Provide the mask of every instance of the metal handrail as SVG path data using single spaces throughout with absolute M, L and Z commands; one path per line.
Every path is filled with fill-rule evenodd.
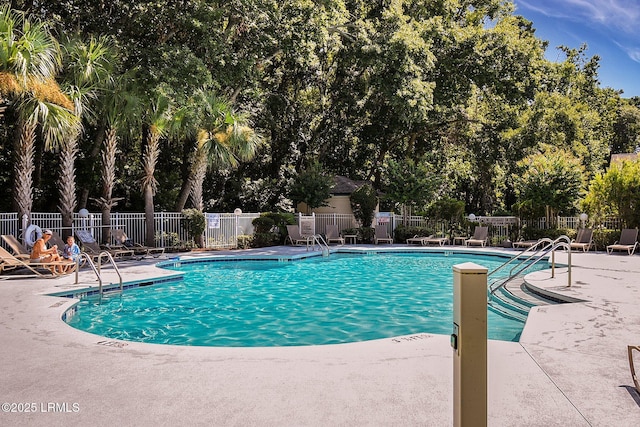
M 114 259 L 110 253 L 106 251 L 102 251 L 98 259 L 98 271 L 100 271 L 102 263 L 102 256 L 104 255 L 107 259 L 113 266 L 115 271 L 118 276 L 119 280 L 120 291 L 122 292 L 123 290 L 123 283 L 122 276 L 118 268 Z
M 92 260 L 89 254 L 82 252 L 76 261 L 75 284 L 79 284 L 79 277 L 80 261 L 84 258 L 94 272 L 96 276 L 99 283 L 98 290 L 99 288 L 99 295 L 102 296 L 103 294 L 103 281 L 101 275 L 102 257 L 105 256 L 109 262 L 113 265 L 114 269 L 118 276 L 119 280 L 120 291 L 123 292 L 123 283 L 122 276 L 111 254 L 106 251 L 102 251 L 98 257 L 98 263 L 97 267 Z
M 489 292 L 491 296 L 500 288 L 504 286 L 527 269 L 535 265 L 547 255 L 551 251 L 552 261 L 552 277 L 555 277 L 555 250 L 560 247 L 568 250 L 568 287 L 571 287 L 571 248 L 570 239 L 564 235 L 559 237 L 555 240 L 539 249 L 518 264 L 512 267 L 507 278 L 502 281 L 498 286 L 494 286 L 499 280 L 494 281 L 489 287 Z M 506 263 L 492 272 L 493 273 L 508 263 Z M 518 254 L 515 258 L 521 256 Z M 551 240 L 549 239 L 545 238 L 545 240 Z
M 542 252 L 546 250 L 550 247 L 563 240 L 565 240 L 569 245 L 571 241 L 568 236 L 563 235 L 553 240 L 549 238 L 542 238 L 538 240 L 535 244 L 528 248 L 524 251 L 517 254 L 495 269 L 488 274 L 488 277 L 494 274 L 503 268 L 515 261 L 519 259 L 528 252 L 533 252 L 529 257 L 520 262 L 520 264 L 528 261 Z
M 79 284 L 79 277 L 80 263 L 83 257 L 94 272 L 98 280 L 100 292 L 102 292 L 102 279 L 100 273 L 88 254 L 86 252 L 82 252 L 76 260 L 75 279 L 75 284 Z
M 555 277 L 555 249 L 561 246 L 569 250 L 568 258 L 569 278 L 569 282 L 568 286 L 571 286 L 570 275 L 571 277 L 571 240 L 567 235 L 562 235 L 555 239 L 556 240 L 551 241 L 550 245 L 543 247 L 523 261 L 521 261 L 519 265 L 523 264 L 529 261 L 535 256 L 537 255 L 539 258 L 546 255 L 550 252 L 552 257 L 551 264 L 552 276 L 550 277 Z M 516 266 L 511 269 L 510 274 L 511 276 L 513 274 L 513 270 L 518 266 Z M 544 238 L 545 241 L 551 239 Z M 538 254 L 543 251 L 545 253 Z
M 540 238 L 535 244 L 528 248 L 524 251 L 518 253 L 495 269 L 488 273 L 488 277 L 489 277 L 499 271 L 503 268 L 509 265 L 513 262 L 519 259 L 528 252 L 532 252 L 536 250 L 529 259 L 545 249 L 546 245 L 539 249 L 539 247 L 546 243 L 553 244 L 552 240 L 548 238 Z
M 311 249 L 312 247 L 312 250 L 316 243 L 318 244 L 322 251 L 324 256 L 328 256 L 330 250 L 329 246 L 323 236 L 319 234 L 314 234 L 316 235 L 310 236 L 311 242 Z M 309 250 L 309 238 L 307 241 L 307 250 Z

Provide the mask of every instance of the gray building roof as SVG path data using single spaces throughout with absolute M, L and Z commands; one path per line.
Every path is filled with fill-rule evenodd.
M 331 194 L 336 195 L 349 195 L 353 193 L 357 189 L 366 183 L 368 181 L 360 181 L 352 180 L 346 177 L 342 176 L 335 176 L 334 180 L 334 184 L 331 190 Z
M 622 153 L 620 154 L 612 154 L 610 163 L 612 164 L 617 162 L 621 162 L 627 160 L 636 160 L 640 157 L 638 153 Z

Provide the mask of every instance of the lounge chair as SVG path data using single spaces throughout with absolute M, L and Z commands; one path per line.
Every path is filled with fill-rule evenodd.
M 628 253 L 628 255 L 632 255 L 635 251 L 638 244 L 637 240 L 638 236 L 638 229 L 623 229 L 621 233 L 620 239 L 613 244 L 606 247 L 608 255 L 609 253 L 610 255 L 613 251 L 618 250 L 622 251 L 626 250 Z
M 406 239 L 406 243 L 407 245 L 416 244 L 425 245 L 425 239 L 431 238 L 435 236 L 434 235 L 426 236 L 422 236 L 414 235 L 414 237 Z
M 385 225 L 376 225 L 375 228 L 374 242 L 376 245 L 381 242 L 386 242 L 392 244 L 393 244 L 393 238 L 388 235 L 387 230 L 387 226 Z
M 640 382 L 636 373 L 634 365 L 633 352 L 634 350 L 640 352 L 640 346 L 635 346 L 629 345 L 628 348 L 628 356 L 630 367 L 632 378 L 633 381 L 637 392 L 640 393 Z
M 474 231 L 474 235 L 469 239 L 466 240 L 465 243 L 466 246 L 476 245 L 480 245 L 481 247 L 485 247 L 488 241 L 488 226 L 477 226 Z
M 49 242 L 50 245 L 57 245 L 58 251 L 60 255 L 62 255 L 66 242 L 62 238 L 57 232 L 53 231 L 50 239 Z
M 15 236 L 11 235 L 2 235 L 1 237 L 13 252 L 13 254 L 16 258 L 23 259 L 30 259 L 30 253 L 27 249 Z
M 576 239 L 570 243 L 570 249 L 581 249 L 585 252 L 589 251 L 592 246 L 595 250 L 595 245 L 593 241 L 593 229 L 585 228 L 580 230 L 579 229 Z
M 69 274 L 75 270 L 76 263 L 67 261 L 57 261 L 45 262 L 33 260 L 20 259 L 6 251 L 4 248 L 0 247 L 0 272 L 3 272 L 0 278 L 9 278 L 42 277 L 57 277 L 61 275 Z M 54 268 L 60 266 L 66 267 L 66 271 L 61 274 L 55 272 Z M 25 269 L 29 272 L 25 274 L 14 274 L 22 269 Z M 4 271 L 12 270 L 11 274 L 4 274 Z
M 527 249 L 535 245 L 538 241 L 539 240 L 520 240 L 518 241 L 512 242 L 512 246 L 515 248 L 522 249 Z
M 327 225 L 325 230 L 326 240 L 328 244 L 331 244 L 332 242 L 336 242 L 342 245 L 346 244 L 345 243 L 345 239 L 339 234 L 337 225 L 334 225 L 330 224 L 328 225 Z
M 297 245 L 306 244 L 310 243 L 311 236 L 301 235 L 299 229 L 297 225 L 287 225 L 288 234 L 285 239 L 285 245 L 289 240 L 292 245 Z
M 102 247 L 98 244 L 89 231 L 85 230 L 76 230 L 75 234 L 81 244 L 83 251 L 92 258 L 93 261 L 99 258 L 102 252 L 108 252 L 114 259 L 114 260 L 134 257 L 134 251 L 129 249 L 119 249 Z
M 429 236 L 424 239 L 424 244 L 428 245 L 431 244 L 438 244 L 439 246 L 443 246 L 449 244 L 450 242 L 448 237 L 440 236 L 442 237 L 433 236 Z
M 118 244 L 117 248 L 113 248 L 111 249 L 129 250 L 133 250 L 135 255 L 149 255 L 154 257 L 158 257 L 164 254 L 166 248 L 162 247 L 151 247 L 132 242 L 128 237 L 125 232 L 121 229 L 113 229 L 111 234 L 115 240 Z M 127 244 L 128 241 L 131 244 Z
M 2 278 L 1 274 L 5 271 L 9 271 L 15 269 L 17 266 L 15 264 L 11 263 L 7 263 L 2 259 L 0 259 L 0 278 Z

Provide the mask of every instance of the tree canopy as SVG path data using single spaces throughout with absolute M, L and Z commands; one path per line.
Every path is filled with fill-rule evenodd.
M 123 83 L 95 95 L 96 107 L 108 105 L 109 94 L 121 93 L 121 117 L 100 113 L 81 117 L 84 132 L 78 137 L 76 165 L 78 209 L 100 198 L 121 199 L 119 210 L 171 210 L 184 205 L 196 169 L 199 189 L 193 203 L 207 210 L 259 209 L 275 210 L 292 206 L 286 191 L 308 165 L 317 161 L 323 173 L 371 181 L 375 189 L 393 196 L 392 203 L 422 205 L 427 195 L 409 189 L 437 175 L 430 197 L 434 200 L 448 198 L 464 201 L 467 211 L 479 214 L 513 210 L 533 201 L 522 188 L 523 160 L 540 153 L 566 152 L 581 169 L 583 180 L 572 194 L 580 200 L 590 179 L 604 171 L 611 154 L 633 151 L 640 142 L 640 100 L 624 98 L 616 88 L 602 88 L 598 80 L 599 56 L 588 57 L 588 46 L 560 46 L 557 63 L 546 59 L 547 42 L 536 37 L 535 24 L 514 13 L 513 2 L 501 0 L 386 1 L 342 0 L 239 0 L 232 2 L 193 0 L 122 1 L 74 0 L 43 2 L 13 0 L 10 8 L 26 11 L 26 18 L 42 23 L 59 42 L 74 36 L 85 41 L 108 40 L 119 61 L 101 78 Z M 222 163 L 208 169 L 194 168 L 199 148 L 198 130 L 206 107 L 200 93 L 212 94 L 238 113 L 248 136 L 259 135 L 263 144 L 252 144 L 255 156 L 236 156 L 240 162 Z M 0 73 L 2 107 L 7 108 L 0 124 L 0 180 L 9 190 L 18 175 L 13 166 L 20 123 L 14 109 L 19 87 L 6 85 L 6 74 Z M 33 185 L 35 189 L 34 210 L 55 210 L 59 203 L 56 189 L 46 183 L 56 181 L 62 159 L 57 152 L 46 152 L 43 135 L 35 135 Z M 160 130 L 152 121 L 153 103 L 162 98 L 167 102 L 169 115 Z M 104 139 L 110 140 L 108 161 L 113 165 L 105 194 L 102 168 Z M 392 188 L 399 185 L 397 170 L 412 168 L 414 179 L 403 192 Z M 56 65 L 51 88 L 63 88 L 69 74 Z M 0 201 L 0 210 L 14 210 L 7 196 Z M 142 178 L 148 184 L 144 193 L 138 184 Z M 43 159 L 52 167 L 41 168 Z

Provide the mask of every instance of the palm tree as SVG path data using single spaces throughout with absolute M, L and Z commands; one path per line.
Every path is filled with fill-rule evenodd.
M 112 209 L 122 198 L 113 196 L 113 191 L 116 179 L 116 157 L 118 150 L 118 134 L 122 126 L 131 125 L 131 129 L 138 128 L 139 124 L 135 122 L 139 108 L 139 99 L 128 86 L 131 76 L 124 74 L 117 77 L 112 88 L 107 95 L 102 99 L 101 112 L 106 123 L 101 156 L 101 169 L 102 191 L 101 197 L 91 199 L 101 208 L 103 231 L 103 242 L 109 242 L 109 229 Z
M 221 99 L 210 91 L 202 90 L 197 94 L 197 98 L 199 107 L 196 140 L 197 144 L 190 171 L 188 191 L 194 208 L 202 211 L 204 207 L 203 200 L 203 184 L 208 167 L 217 167 L 224 168 L 237 166 L 239 161 L 247 161 L 253 158 L 261 141 L 259 137 L 248 125 L 247 115 L 234 113 L 228 102 Z M 184 201 L 178 210 L 182 210 L 187 199 L 183 197 Z
M 60 57 L 57 43 L 43 23 L 26 20 L 23 12 L 15 11 L 7 4 L 0 7 L 0 104 L 4 104 L 25 92 L 30 88 L 32 82 L 41 82 L 50 81 L 57 71 L 60 64 Z
M 19 134 L 15 142 L 14 189 L 14 197 L 20 218 L 29 218 L 33 202 L 33 179 L 36 130 L 39 124 L 42 128 L 46 147 L 49 148 L 62 141 L 69 132 L 76 132 L 78 124 L 73 113 L 73 105 L 53 79 L 60 66 L 60 50 L 57 42 L 44 23 L 26 20 L 24 13 L 11 10 L 8 5 L 0 7 L 0 102 L 9 102 L 9 106 L 15 111 L 19 121 Z
M 114 51 L 109 39 L 92 37 L 87 41 L 76 38 L 67 40 L 63 47 L 63 70 L 62 79 L 64 88 L 74 102 L 75 110 L 79 122 L 86 120 L 90 123 L 95 122 L 95 113 L 99 98 L 107 90 L 113 86 L 113 73 Z M 63 227 L 72 227 L 73 213 L 77 204 L 76 178 L 75 163 L 78 151 L 80 132 L 73 133 L 61 144 L 60 157 L 60 173 L 58 186 L 60 193 L 59 209 L 61 213 Z
M 146 144 L 144 148 L 142 163 L 144 173 L 141 184 L 145 208 L 145 219 L 146 223 L 145 244 L 148 246 L 155 246 L 154 200 L 154 198 L 157 188 L 157 182 L 155 178 L 155 169 L 160 151 L 160 139 L 167 133 L 170 123 L 170 106 L 169 99 L 165 96 L 161 94 L 157 94 L 151 101 L 147 110 L 144 118 L 146 129 Z

